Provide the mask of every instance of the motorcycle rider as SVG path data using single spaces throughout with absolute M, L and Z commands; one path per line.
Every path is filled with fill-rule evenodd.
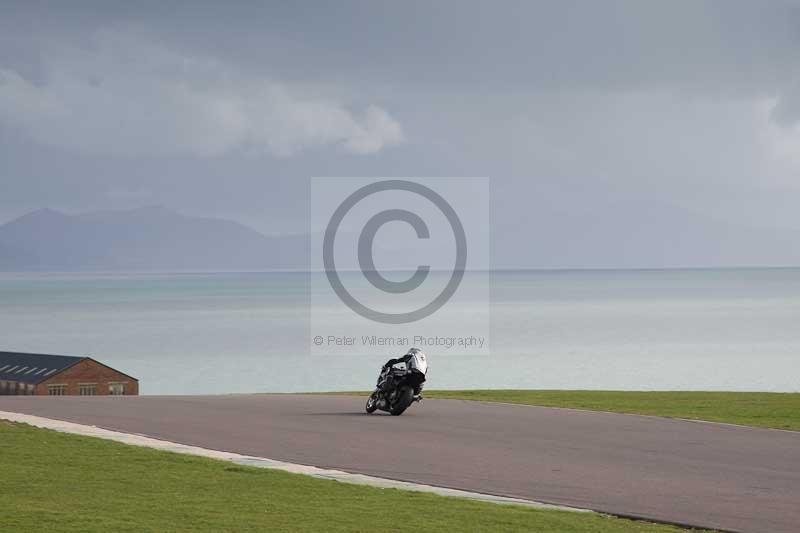
M 384 374 L 388 369 L 397 364 L 402 363 L 406 364 L 407 368 L 409 367 L 409 363 L 416 357 L 421 357 L 422 361 L 426 361 L 426 356 L 422 350 L 415 348 L 411 348 L 405 355 L 399 358 L 390 359 L 383 365 L 382 370 Z M 387 392 L 391 390 L 392 386 L 392 378 L 391 374 L 387 374 L 382 386 L 383 390 Z M 419 389 L 420 393 L 414 399 L 418 401 L 422 399 L 422 395 L 421 393 L 423 385 L 419 385 Z

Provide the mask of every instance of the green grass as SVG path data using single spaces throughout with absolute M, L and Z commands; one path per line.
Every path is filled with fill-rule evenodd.
M 800 393 L 716 392 L 645 392 L 611 391 L 547 391 L 525 390 L 465 390 L 461 391 L 425 391 L 425 398 L 444 398 L 571 408 L 722 422 L 752 426 L 800 431 Z
M 680 531 L 674 527 L 631 521 L 595 514 L 583 514 L 486 503 L 405 491 L 350 485 L 272 470 L 243 467 L 224 462 L 135 447 L 98 439 L 59 433 L 0 421 L 0 527 L 3 531 L 160 532 L 183 531 L 396 531 L 407 530 L 451 532 L 458 531 L 625 532 L 655 533 Z

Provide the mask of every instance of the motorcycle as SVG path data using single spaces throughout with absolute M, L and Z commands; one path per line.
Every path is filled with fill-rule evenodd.
M 421 390 L 426 379 L 427 367 L 427 362 L 424 354 L 420 352 L 409 361 L 404 368 L 397 368 L 393 366 L 386 368 L 381 367 L 375 390 L 368 399 L 366 405 L 366 412 L 370 414 L 377 410 L 388 412 L 394 416 L 400 416 L 412 403 L 422 401 Z

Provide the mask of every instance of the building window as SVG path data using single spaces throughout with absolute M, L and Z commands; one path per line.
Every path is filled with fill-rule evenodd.
M 109 383 L 109 395 L 125 395 L 126 391 L 126 383 Z
M 58 396 L 65 395 L 67 386 L 68 385 L 62 384 L 58 385 L 47 385 L 48 390 L 48 394 L 52 396 Z
M 96 384 L 79 384 L 79 395 L 84 396 L 92 396 L 96 395 Z

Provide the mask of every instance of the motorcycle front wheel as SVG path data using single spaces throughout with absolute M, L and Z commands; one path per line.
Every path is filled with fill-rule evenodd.
M 396 402 L 392 407 L 390 411 L 391 415 L 396 416 L 400 415 L 410 406 L 413 401 L 413 389 L 410 387 L 404 387 L 397 392 L 397 398 Z
M 377 396 L 378 392 L 373 392 L 367 400 L 366 405 L 366 412 L 369 414 L 373 413 L 377 408 L 377 404 L 378 400 Z

